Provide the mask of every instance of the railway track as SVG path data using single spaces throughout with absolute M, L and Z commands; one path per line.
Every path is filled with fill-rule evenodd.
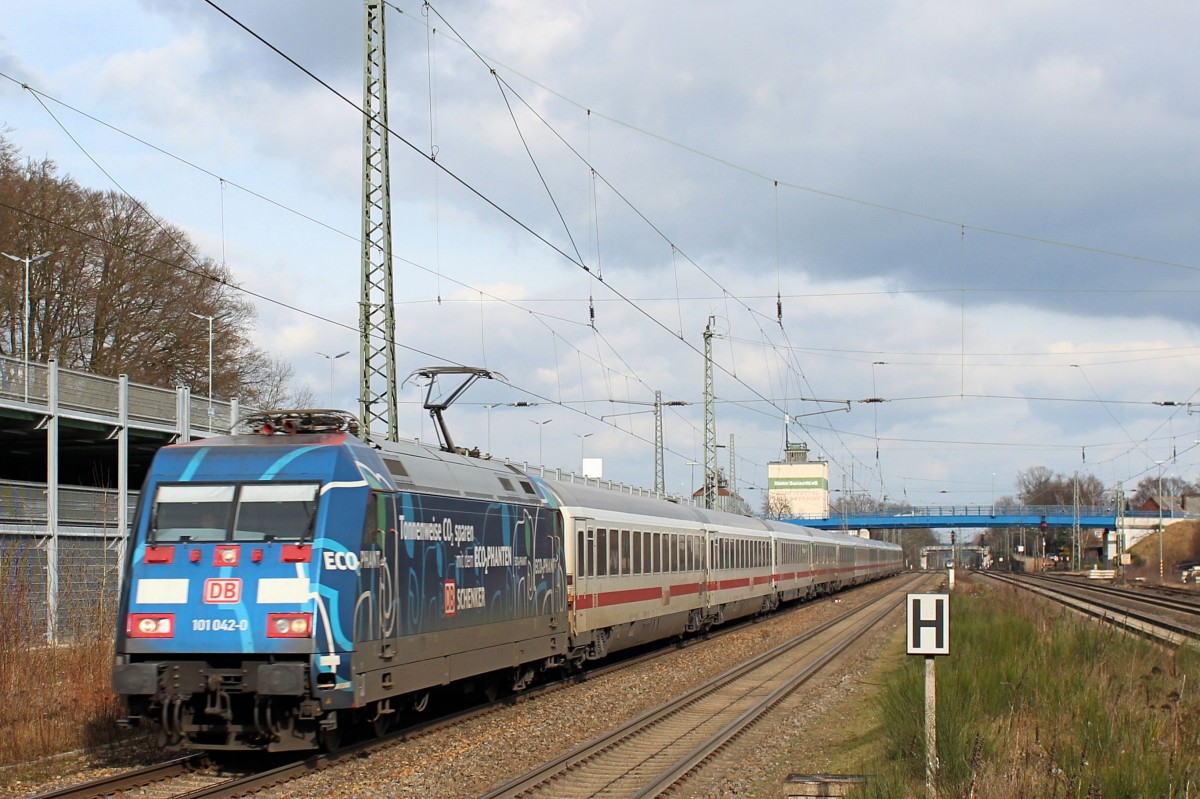
M 1149 591 L 1139 588 L 1135 589 L 1118 587 L 1109 584 L 1084 579 L 1052 575 L 1030 575 L 1031 579 L 1041 580 L 1051 583 L 1074 586 L 1084 591 L 1173 612 L 1186 616 L 1195 616 L 1200 614 L 1200 598 L 1193 593 L 1161 593 L 1157 590 Z
M 113 775 L 37 795 L 35 799 L 89 799 L 93 797 L 118 796 L 137 790 L 139 796 L 156 799 L 160 794 L 159 787 L 169 785 L 191 785 L 187 790 L 193 790 L 204 786 L 197 784 L 197 780 L 203 781 L 202 771 L 208 763 L 204 755 L 195 754 Z
M 687 780 L 701 765 L 787 698 L 797 687 L 814 676 L 852 644 L 872 630 L 901 605 L 906 591 L 923 577 L 903 581 L 895 589 L 721 675 L 711 681 L 539 767 L 485 795 L 484 799 L 511 799 L 515 797 L 550 797 L 557 799 L 580 797 L 657 797 Z
M 406 727 L 383 737 L 344 747 L 333 755 L 325 754 L 292 760 L 265 770 L 234 770 L 214 764 L 206 754 L 200 753 L 38 794 L 30 799 L 98 799 L 102 797 L 148 799 L 205 799 L 240 796 L 274 785 L 279 785 L 331 766 L 341 761 L 365 756 L 376 750 L 390 747 L 435 731 L 575 684 L 654 659 L 670 652 L 722 637 L 758 623 L 757 618 L 720 627 L 704 635 L 598 665 L 584 672 L 528 689 L 524 692 Z M 812 606 L 804 603 L 776 614 L 776 618 Z M 859 587 L 841 592 L 840 597 L 852 596 Z
M 1076 580 L 1060 580 L 984 572 L 978 572 L 981 576 L 1038 594 L 1084 614 L 1172 645 L 1200 642 L 1200 610 L 1189 603 L 1181 603 L 1161 597 L 1151 597 L 1110 587 L 1084 584 Z M 1149 610 L 1136 608 L 1135 603 L 1151 606 Z

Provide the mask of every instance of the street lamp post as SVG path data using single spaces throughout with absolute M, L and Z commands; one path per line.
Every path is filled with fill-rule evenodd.
M 188 312 L 193 316 L 199 319 L 207 320 L 208 324 L 208 406 L 209 428 L 211 433 L 214 413 L 212 402 L 213 402 L 213 328 L 214 316 L 201 314 L 193 312 Z
M 689 488 L 689 499 L 694 498 L 695 492 L 695 484 L 694 475 L 695 467 L 699 465 L 699 462 L 693 461 L 688 461 L 685 465 L 691 466 L 691 474 Z
M 539 466 L 544 466 L 544 462 L 542 446 L 543 439 L 542 434 L 544 425 L 554 420 L 548 419 L 543 421 L 531 420 L 530 421 L 538 426 L 539 446 Z
M 505 404 L 503 403 L 491 403 L 485 405 L 487 412 L 487 449 L 490 454 L 492 449 L 491 442 L 491 429 L 492 409 Z
M 315 353 L 328 359 L 330 367 L 330 403 L 329 407 L 332 411 L 334 407 L 334 361 L 348 354 L 350 351 L 344 351 L 336 355 L 330 355 L 320 352 Z
M 586 438 L 592 436 L 594 433 L 589 433 L 585 434 L 573 433 L 580 438 L 581 446 L 581 471 L 582 469 L 582 462 L 584 458 L 584 442 Z
M 24 402 L 29 403 L 29 328 L 30 306 L 30 267 L 31 263 L 42 260 L 51 255 L 53 251 L 47 251 L 34 256 L 29 256 L 22 258 L 6 253 L 0 253 L 11 260 L 24 263 L 24 309 L 23 318 Z

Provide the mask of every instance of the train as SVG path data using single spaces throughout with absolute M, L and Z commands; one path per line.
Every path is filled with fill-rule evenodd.
M 575 476 L 545 476 L 518 465 L 416 441 L 372 442 L 359 438 L 357 418 L 346 412 L 316 409 L 255 413 L 233 433 L 165 446 L 155 455 L 139 498 L 123 572 L 112 682 L 126 725 L 156 725 L 164 744 L 185 749 L 287 751 L 338 748 L 348 730 L 379 735 L 447 693 L 521 691 L 544 672 L 574 669 L 637 645 L 703 631 L 732 620 L 771 611 L 781 604 L 894 574 L 904 569 L 902 550 L 894 544 L 712 510 Z

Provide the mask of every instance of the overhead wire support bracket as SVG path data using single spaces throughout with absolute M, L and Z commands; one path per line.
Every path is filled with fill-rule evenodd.
M 851 412 L 851 400 L 814 400 L 822 402 L 837 402 L 844 405 L 844 407 L 796 414 L 796 413 L 789 414 L 789 419 L 792 419 L 838 412 Z

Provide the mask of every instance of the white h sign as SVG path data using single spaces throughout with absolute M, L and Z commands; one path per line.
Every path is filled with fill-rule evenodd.
M 949 625 L 949 594 L 906 594 L 907 616 L 907 655 L 948 655 L 950 650 Z

